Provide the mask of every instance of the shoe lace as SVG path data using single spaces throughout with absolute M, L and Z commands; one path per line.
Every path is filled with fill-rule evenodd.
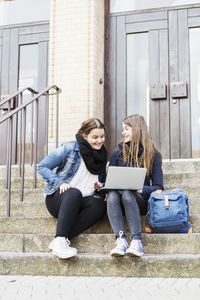
M 67 249 L 69 247 L 70 243 L 71 242 L 67 239 L 69 238 L 62 238 L 61 240 L 61 244 L 64 249 Z
M 116 243 L 116 245 L 120 247 L 121 246 L 126 246 L 126 242 L 124 238 L 122 238 L 123 234 L 124 234 L 123 231 L 120 231 L 119 234 L 119 238 L 117 238 Z
M 65 243 L 67 248 L 70 246 L 70 242 L 68 238 L 65 238 Z

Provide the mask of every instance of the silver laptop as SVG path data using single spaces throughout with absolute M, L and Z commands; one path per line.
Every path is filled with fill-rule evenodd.
M 121 167 L 111 166 L 108 169 L 105 185 L 102 189 L 115 189 L 122 190 L 126 189 L 133 190 L 138 190 L 143 188 L 143 186 L 146 174 L 146 168 L 125 167 Z

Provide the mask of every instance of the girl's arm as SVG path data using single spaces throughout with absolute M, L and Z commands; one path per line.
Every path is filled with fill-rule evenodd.
M 118 166 L 117 156 L 118 152 L 118 151 L 116 148 L 112 153 L 110 161 L 109 166 Z
M 66 156 L 64 146 L 60 146 L 60 147 L 56 149 L 43 159 L 40 163 L 37 168 L 38 172 L 46 182 L 52 185 L 52 184 L 58 187 L 63 181 L 63 179 L 58 176 L 53 170 L 55 168 L 62 164 Z
M 149 198 L 150 194 L 154 191 L 158 189 L 164 190 L 163 183 L 163 173 L 161 165 L 161 160 L 160 156 L 156 153 L 153 158 L 152 175 L 152 184 L 153 185 L 149 186 L 144 185 L 143 188 L 143 195 L 145 198 Z

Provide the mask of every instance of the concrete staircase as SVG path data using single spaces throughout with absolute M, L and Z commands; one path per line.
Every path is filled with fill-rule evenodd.
M 26 167 L 25 193 L 24 202 L 20 202 L 20 180 L 17 173 L 17 168 L 13 167 L 12 193 L 11 208 L 11 218 L 6 218 L 6 206 L 7 192 L 4 188 L 5 174 L 5 167 L 0 167 L 0 274 L 43 275 L 91 276 L 160 277 L 200 277 L 200 160 L 188 160 L 184 161 L 178 160 L 171 162 L 164 162 L 163 168 L 164 172 L 165 189 L 171 189 L 177 187 L 182 187 L 189 197 L 190 211 L 190 218 L 193 228 L 193 233 L 189 235 L 185 234 L 152 234 L 150 235 L 143 233 L 143 242 L 145 254 L 142 258 L 132 258 L 128 257 L 118 258 L 111 258 L 109 254 L 110 249 L 114 246 L 115 239 L 108 221 L 107 217 L 79 236 L 72 240 L 72 246 L 77 247 L 79 252 L 78 256 L 67 260 L 62 260 L 55 257 L 47 251 L 48 245 L 54 236 L 56 225 L 56 220 L 49 215 L 46 209 L 44 202 L 43 188 L 44 184 L 40 177 L 38 181 L 38 187 L 35 191 L 32 187 L 33 181 L 31 177 L 32 171 L 31 167 Z M 144 233 L 144 228 L 147 223 L 146 217 L 142 217 L 142 227 Z

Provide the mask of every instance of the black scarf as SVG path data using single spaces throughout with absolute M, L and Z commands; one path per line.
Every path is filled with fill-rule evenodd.
M 105 171 L 107 160 L 107 152 L 103 144 L 100 150 L 96 150 L 92 148 L 90 144 L 83 138 L 81 134 L 76 134 L 76 138 L 79 144 L 79 147 L 81 155 L 84 161 L 89 172 L 96 175 L 100 175 L 103 171 Z

